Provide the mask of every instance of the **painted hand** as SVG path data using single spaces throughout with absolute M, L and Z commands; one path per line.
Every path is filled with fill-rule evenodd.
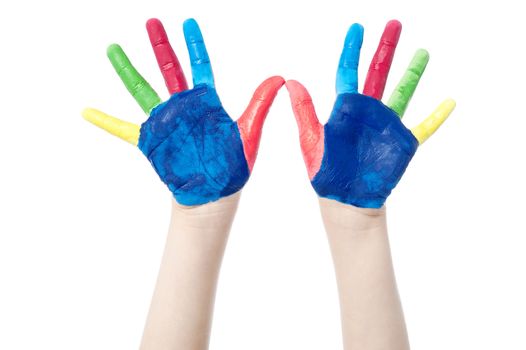
M 237 121 L 233 121 L 223 108 L 215 89 L 213 73 L 202 35 L 196 21 L 191 19 L 184 22 L 183 29 L 191 64 L 194 88 L 189 89 L 178 60 L 168 40 L 165 30 L 158 19 L 150 19 L 146 26 L 155 55 L 171 97 L 164 102 L 132 65 L 120 46 L 113 44 L 108 49 L 108 56 L 117 73 L 130 93 L 149 117 L 141 126 L 120 120 L 94 109 L 87 109 L 82 112 L 85 119 L 115 135 L 137 146 L 149 160 L 161 179 L 168 187 L 180 204 L 187 205 L 203 204 L 237 192 L 244 186 L 252 170 L 256 157 L 264 121 L 271 105 L 284 80 L 280 77 L 272 77 L 264 81 L 256 90 L 253 97 L 244 113 Z
M 329 120 L 324 126 L 319 123 L 312 101 L 307 90 L 298 81 L 287 81 L 286 85 L 291 97 L 292 105 L 299 129 L 302 152 L 311 182 L 318 195 L 358 207 L 371 208 L 380 208 L 400 179 L 419 145 L 432 135 L 451 113 L 455 106 L 454 100 L 446 100 L 421 124 L 410 130 L 402 124 L 401 119 L 427 64 L 429 56 L 426 50 L 418 50 L 401 80 L 385 106 L 381 101 L 388 74 L 401 31 L 401 24 L 397 21 L 390 21 L 386 26 L 379 45 L 371 63 L 365 83 L 363 94 L 358 93 L 358 80 L 357 73 L 360 51 L 363 39 L 363 26 L 353 23 L 347 34 L 337 73 L 336 86 L 337 98 Z

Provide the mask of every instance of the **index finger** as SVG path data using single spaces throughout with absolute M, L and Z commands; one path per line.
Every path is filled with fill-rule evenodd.
M 355 22 L 349 29 L 346 36 L 343 50 L 341 55 L 337 72 L 336 85 L 336 90 L 337 94 L 346 93 L 353 93 L 357 92 L 358 86 L 358 75 L 357 71 L 359 62 L 360 52 L 363 40 L 363 27 L 359 24 Z
M 212 69 L 204 41 L 199 27 L 197 23 L 194 19 L 187 19 L 183 25 L 183 29 L 186 43 L 189 54 L 192 72 L 194 86 L 200 84 L 205 84 L 214 87 L 214 81 Z

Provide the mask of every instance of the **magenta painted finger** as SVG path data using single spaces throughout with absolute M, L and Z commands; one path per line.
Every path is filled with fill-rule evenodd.
M 278 75 L 267 79 L 259 85 L 254 93 L 252 98 L 243 114 L 237 121 L 238 127 L 242 141 L 246 160 L 250 171 L 252 171 L 258 151 L 263 125 L 269 110 L 278 91 L 285 83 L 284 79 Z
M 150 41 L 153 49 L 160 69 L 165 81 L 167 87 L 170 94 L 177 93 L 188 89 L 187 82 L 177 57 L 169 42 L 166 32 L 160 20 L 153 18 L 148 20 L 146 26 Z
M 379 100 L 382 98 L 391 65 L 401 32 L 402 26 L 400 22 L 396 20 L 390 20 L 387 24 L 385 28 L 378 47 L 369 68 L 364 87 L 363 94 L 370 96 Z
M 311 96 L 303 85 L 297 81 L 293 80 L 289 80 L 285 83 L 290 95 L 292 107 L 297 123 L 299 131 L 300 141 L 303 156 L 307 169 L 309 177 L 312 180 L 319 170 L 321 165 L 324 151 L 324 127 L 320 124 L 315 111 Z

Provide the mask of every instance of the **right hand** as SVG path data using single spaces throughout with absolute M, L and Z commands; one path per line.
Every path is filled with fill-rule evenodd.
M 170 189 L 178 203 L 185 205 L 200 205 L 228 196 L 239 191 L 247 181 L 256 159 L 263 124 L 269 109 L 278 91 L 285 82 L 281 77 L 272 77 L 264 81 L 257 89 L 245 112 L 237 121 L 233 121 L 223 108 L 216 91 L 211 65 L 201 32 L 196 21 L 192 19 L 185 21 L 183 27 L 191 64 L 194 87 L 189 90 L 181 67 L 160 21 L 152 18 L 146 25 L 156 57 L 171 96 L 167 101 L 162 102 L 158 95 L 132 65 L 120 46 L 113 44 L 108 49 L 108 57 L 125 86 L 149 117 L 141 126 L 120 120 L 93 109 L 86 109 L 82 115 L 90 122 L 139 147 L 155 169 L 161 179 Z

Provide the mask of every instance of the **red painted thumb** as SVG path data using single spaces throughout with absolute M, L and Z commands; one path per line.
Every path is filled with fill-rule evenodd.
M 292 107 L 297 123 L 299 129 L 300 143 L 304 159 L 307 169 L 309 177 L 312 180 L 320 168 L 323 156 L 324 148 L 324 129 L 317 117 L 311 97 L 305 87 L 297 81 L 289 79 L 286 83 L 287 90 L 289 91 Z
M 243 144 L 243 148 L 250 172 L 251 172 L 254 165 L 258 150 L 262 131 L 263 124 L 270 108 L 277 94 L 278 90 L 282 87 L 285 82 L 283 78 L 279 76 L 273 76 L 262 82 L 255 91 L 253 96 L 246 109 L 237 122 Z

